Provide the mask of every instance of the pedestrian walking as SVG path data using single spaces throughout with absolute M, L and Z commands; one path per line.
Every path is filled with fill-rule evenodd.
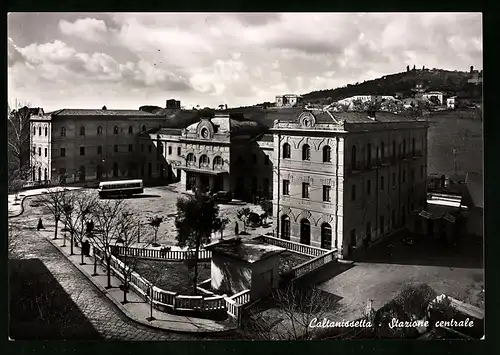
M 40 229 L 45 229 L 43 225 L 42 219 L 40 217 L 38 223 L 37 227 L 37 231 L 40 231 Z

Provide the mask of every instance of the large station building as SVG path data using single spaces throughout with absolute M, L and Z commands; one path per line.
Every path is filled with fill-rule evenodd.
M 181 110 L 177 108 L 160 109 L 152 113 L 126 110 L 61 110 L 51 113 L 34 115 L 31 120 L 33 159 L 33 180 L 97 181 L 109 179 L 141 178 L 146 182 L 163 184 L 178 182 L 183 190 L 195 188 L 230 191 L 239 199 L 249 199 L 254 196 L 272 197 L 275 234 L 281 238 L 328 249 L 338 248 L 340 255 L 347 256 L 356 248 L 367 244 L 401 227 L 410 213 L 422 209 L 426 200 L 427 122 L 385 112 L 336 112 L 279 107 L 265 109 L 253 108 L 213 111 Z

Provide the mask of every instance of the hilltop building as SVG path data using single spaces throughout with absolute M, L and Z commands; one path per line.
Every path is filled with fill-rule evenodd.
M 293 94 L 285 94 L 287 95 L 282 95 L 276 96 L 276 107 L 293 107 L 297 105 L 300 101 L 303 98 L 299 95 Z
M 443 99 L 444 95 L 442 92 L 438 91 L 431 91 L 422 94 L 422 99 L 431 101 L 431 102 L 436 99 L 439 104 L 439 105 L 443 105 Z
M 385 112 L 335 112 L 282 107 L 269 109 L 253 108 L 213 111 L 163 109 L 153 114 L 139 111 L 117 110 L 61 110 L 45 115 L 31 117 L 31 124 L 34 131 L 32 150 L 38 153 L 33 163 L 33 180 L 51 180 L 56 173 L 69 182 L 142 177 L 145 181 L 178 182 L 182 191 L 194 188 L 231 191 L 239 199 L 248 199 L 257 195 L 272 198 L 275 235 L 281 238 L 327 249 L 338 248 L 339 255 L 348 256 L 358 247 L 366 245 L 404 225 L 409 214 L 424 208 L 426 194 L 427 122 Z

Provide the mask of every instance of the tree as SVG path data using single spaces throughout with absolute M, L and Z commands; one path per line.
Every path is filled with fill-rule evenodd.
M 268 316 L 260 310 L 255 310 L 249 309 L 249 314 L 244 321 L 242 329 L 244 336 L 252 339 L 265 340 L 310 340 L 315 338 L 315 328 L 310 326 L 315 321 L 320 322 L 325 318 L 329 319 L 336 309 L 336 301 L 332 295 L 317 288 L 304 286 L 291 282 L 282 288 L 274 290 L 271 296 L 270 302 L 277 311 L 272 313 L 276 316 Z
M 111 288 L 111 266 L 112 248 L 116 243 L 117 238 L 120 236 L 120 225 L 119 221 L 124 211 L 124 204 L 122 199 L 116 199 L 114 200 L 108 200 L 100 201 L 94 208 L 92 212 L 92 216 L 95 222 L 95 230 L 89 236 L 93 243 L 99 247 L 102 251 L 106 266 L 107 278 L 107 284 L 106 288 Z
M 160 245 L 157 242 L 157 235 L 159 228 L 163 221 L 163 217 L 156 216 L 154 217 L 150 217 L 149 219 L 148 226 L 149 224 L 152 228 L 154 233 L 154 237 L 153 241 L 152 246 L 156 247 Z
M 153 289 L 158 283 L 166 271 L 166 269 L 162 263 L 154 260 L 147 260 L 144 262 L 144 266 L 147 271 L 148 275 L 148 280 L 150 283 L 147 294 L 150 298 L 150 316 L 146 319 L 149 321 L 155 320 L 153 313 L 153 300 L 154 302 L 153 293 Z
M 123 283 L 122 287 L 123 293 L 123 304 L 127 303 L 127 294 L 129 287 L 129 283 L 132 273 L 136 270 L 139 260 L 138 256 L 130 256 L 129 249 L 138 242 L 139 232 L 139 222 L 137 217 L 132 213 L 128 211 L 123 211 L 117 222 L 118 226 L 118 235 L 122 242 L 123 252 L 121 259 L 123 265 L 120 270 L 123 276 Z M 142 246 L 142 249 L 147 248 L 147 244 Z
M 30 175 L 30 157 L 31 153 L 30 146 L 30 119 L 31 115 L 38 112 L 39 108 L 31 108 L 27 102 L 24 106 L 16 100 L 15 107 L 8 115 L 8 124 L 7 128 L 8 144 L 8 163 L 9 181 L 13 181 L 15 179 L 24 180 L 28 180 Z
M 177 201 L 177 215 L 175 220 L 175 224 L 177 231 L 177 245 L 181 247 L 188 247 L 195 250 L 193 254 L 194 265 L 193 290 L 195 296 L 197 293 L 198 264 L 198 256 L 201 246 L 210 242 L 212 231 L 216 229 L 219 209 L 213 198 L 209 195 L 196 190 L 195 195 L 187 198 L 179 198 Z
M 237 218 L 241 221 L 243 222 L 244 231 L 246 234 L 246 229 L 248 221 L 249 215 L 250 217 L 251 212 L 250 208 L 246 207 L 242 208 L 237 211 Z
M 75 214 L 75 221 L 74 225 L 75 229 L 74 235 L 79 243 L 80 244 L 81 258 L 81 265 L 85 264 L 84 260 L 84 256 L 83 243 L 85 239 L 88 235 L 87 230 L 87 223 L 91 217 L 91 213 L 94 208 L 98 203 L 97 195 L 89 192 L 81 192 L 76 195 L 75 202 L 76 213 Z
M 66 195 L 69 191 L 65 188 L 54 188 L 56 189 L 48 190 L 39 199 L 40 202 L 45 209 L 49 211 L 54 218 L 55 224 L 54 236 L 54 240 L 56 240 L 58 235 L 58 225 L 61 218 L 63 214 L 64 203 L 66 200 Z
M 229 218 L 225 217 L 218 217 L 215 219 L 214 226 L 214 232 L 220 232 L 220 238 L 222 241 L 223 237 L 223 232 L 230 221 Z

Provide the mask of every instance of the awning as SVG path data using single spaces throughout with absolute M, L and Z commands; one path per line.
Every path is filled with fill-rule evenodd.
M 199 173 L 203 174 L 216 175 L 220 175 L 229 173 L 226 171 L 210 170 L 200 169 L 202 168 L 188 167 L 183 166 L 181 167 L 177 167 L 177 169 L 180 169 L 185 171 Z

